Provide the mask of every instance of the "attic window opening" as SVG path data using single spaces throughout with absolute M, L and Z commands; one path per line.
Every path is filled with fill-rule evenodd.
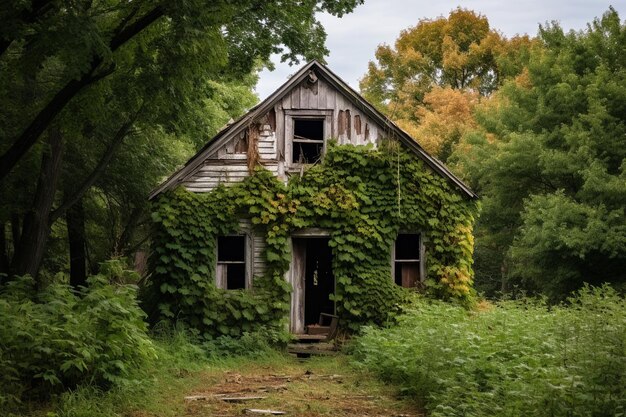
M 322 156 L 324 144 L 324 123 L 325 119 L 294 119 L 294 132 L 292 144 L 293 148 L 292 157 L 292 163 L 307 164 L 311 164 L 317 162 Z
M 420 234 L 412 233 L 398 234 L 393 251 L 393 260 L 394 280 L 397 285 L 407 288 L 411 288 L 416 287 L 421 280 L 421 272 L 420 264 L 422 260 L 420 255 L 421 253 L 421 238 Z
M 239 289 L 245 289 L 246 285 L 246 235 L 237 235 L 235 236 L 219 236 L 217 243 L 217 287 L 230 290 Z

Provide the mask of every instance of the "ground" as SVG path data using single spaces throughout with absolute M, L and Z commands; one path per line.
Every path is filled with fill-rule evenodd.
M 212 416 L 240 416 L 247 409 L 258 409 L 282 411 L 287 415 L 308 417 L 321 416 L 351 416 L 418 417 L 423 415 L 416 412 L 417 407 L 408 400 L 400 397 L 398 391 L 377 381 L 374 377 L 361 372 L 350 366 L 345 355 L 301 360 L 287 356 L 263 360 L 248 359 L 232 361 L 180 377 L 187 382 L 184 390 L 176 389 L 170 392 L 179 398 L 164 395 L 162 404 L 158 407 L 161 411 L 177 409 L 176 415 L 189 417 Z M 151 417 L 163 414 L 140 410 L 132 412 L 132 417 Z M 223 398 L 258 397 L 244 402 L 228 402 L 223 399 Z

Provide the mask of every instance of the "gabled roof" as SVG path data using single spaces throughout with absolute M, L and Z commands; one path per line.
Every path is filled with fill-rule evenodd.
M 470 198 L 477 198 L 476 194 L 465 184 L 447 169 L 443 163 L 430 155 L 410 136 L 368 102 L 339 77 L 324 65 L 314 60 L 307 64 L 272 94 L 237 120 L 220 131 L 194 156 L 180 169 L 173 174 L 150 194 L 149 199 L 153 199 L 159 194 L 174 187 L 183 179 L 194 172 L 213 152 L 229 140 L 243 131 L 250 123 L 269 112 L 291 89 L 300 84 L 308 75 L 309 71 L 314 69 L 317 76 L 322 78 L 343 94 L 362 111 L 382 126 L 396 138 L 411 150 L 433 170 L 448 180 L 465 195 Z

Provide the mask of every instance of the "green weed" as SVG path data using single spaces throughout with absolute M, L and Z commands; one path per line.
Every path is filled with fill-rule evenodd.
M 585 288 L 565 306 L 550 307 L 539 301 L 526 300 L 502 302 L 487 311 L 475 313 L 441 302 L 419 302 L 401 319 L 398 326 L 387 329 L 368 328 L 357 342 L 354 351 L 358 365 L 375 371 L 382 379 L 399 383 L 406 395 L 414 396 L 433 416 L 622 416 L 626 408 L 626 301 L 608 286 L 600 289 Z
M 128 382 L 133 379 L 134 370 L 142 367 L 155 356 L 155 350 L 148 335 L 143 313 L 136 303 L 134 286 L 124 285 L 109 285 L 111 277 L 103 275 L 88 278 L 89 286 L 76 292 L 66 285 L 54 284 L 39 292 L 34 289 L 34 281 L 30 277 L 17 278 L 0 288 L 0 410 L 13 408 L 23 400 L 47 399 L 51 394 L 74 388 L 82 383 L 105 388 Z

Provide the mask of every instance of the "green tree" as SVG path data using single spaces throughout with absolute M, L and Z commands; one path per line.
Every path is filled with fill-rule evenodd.
M 91 209 L 106 207 L 110 215 L 112 201 L 120 217 L 129 220 L 149 187 L 153 187 L 187 150 L 204 142 L 231 117 L 236 117 L 256 100 L 250 92 L 258 65 L 267 65 L 271 53 L 283 53 L 283 59 L 297 62 L 299 56 L 320 58 L 327 52 L 324 46 L 325 32 L 314 16 L 318 10 L 340 15 L 353 9 L 359 0 L 290 2 L 253 0 L 208 2 L 191 0 L 168 2 L 145 0 L 129 2 L 116 1 L 80 3 L 37 0 L 32 3 L 17 1 L 4 2 L 0 7 L 0 15 L 5 23 L 0 30 L 0 105 L 7 110 L 0 115 L 0 202 L 0 271 L 36 274 L 41 264 L 52 227 L 56 222 L 74 214 L 73 207 L 80 202 Z M 122 190 L 137 193 L 135 201 L 121 203 Z M 120 179 L 124 183 L 116 184 L 106 181 L 107 177 Z M 168 149 L 167 140 L 181 141 L 172 148 Z M 69 227 L 80 235 L 82 228 Z M 150 160 L 138 161 L 139 154 Z
M 474 146 L 462 163 L 484 198 L 481 224 L 492 243 L 502 251 L 505 278 L 522 284 L 526 289 L 538 290 L 558 299 L 585 282 L 596 283 L 607 281 L 623 284 L 626 277 L 626 135 L 626 28 L 615 9 L 609 9 L 601 19 L 595 19 L 586 31 L 566 33 L 556 24 L 540 28 L 540 38 L 545 47 L 532 50 L 527 73 L 501 88 L 499 105 L 478 111 L 477 119 L 486 132 L 498 140 L 489 140 L 486 134 L 475 134 L 469 139 Z
M 119 70 L 119 63 L 132 47 L 140 57 L 151 52 L 143 42 L 147 32 L 167 45 L 162 56 L 173 59 L 171 64 L 184 62 L 188 65 L 172 65 L 173 72 L 193 64 L 195 71 L 222 71 L 227 68 L 230 73 L 244 74 L 252 70 L 256 58 L 268 63 L 270 53 L 282 53 L 283 59 L 297 62 L 299 56 L 310 58 L 323 56 L 327 51 L 324 46 L 325 32 L 315 17 L 316 12 L 325 11 L 338 15 L 351 11 L 360 0 L 330 0 L 297 2 L 248 0 L 208 2 L 200 0 L 109 2 L 69 3 L 52 0 L 36 0 L 32 3 L 14 0 L 2 4 L 0 15 L 6 23 L 1 34 L 0 54 L 10 56 L 8 70 L 18 70 L 28 76 L 36 76 L 40 67 L 54 61 L 60 71 L 54 73 L 55 79 L 37 101 L 30 102 L 33 110 L 10 122 L 12 128 L 5 137 L 13 139 L 0 156 L 0 179 L 4 178 L 38 140 L 55 118 L 78 93 Z

